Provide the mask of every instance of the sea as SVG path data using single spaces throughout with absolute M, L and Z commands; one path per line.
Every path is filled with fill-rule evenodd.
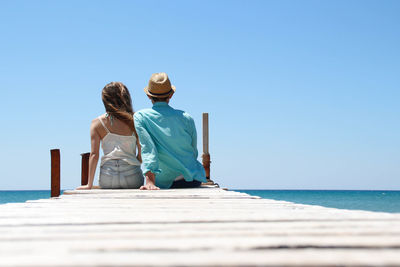
M 253 195 L 258 196 L 263 198 L 270 199 L 287 201 L 302 204 L 315 205 L 341 209 L 360 210 L 395 213 L 400 213 L 400 191 L 384 191 L 350 190 L 234 190 Z
M 400 213 L 400 191 L 385 191 L 331 190 L 246 190 L 236 189 L 235 191 L 246 193 L 268 199 L 280 200 L 303 204 L 314 205 L 343 209 L 358 210 L 363 210 L 381 212 Z M 35 190 L 13 191 L 0 191 L 0 204 L 24 202 L 28 200 L 46 199 L 50 197 L 50 190 Z

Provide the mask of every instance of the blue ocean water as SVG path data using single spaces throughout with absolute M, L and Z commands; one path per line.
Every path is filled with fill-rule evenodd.
M 9 203 L 24 202 L 28 200 L 33 200 L 50 198 L 50 190 L 30 190 L 12 191 L 14 190 L 6 191 L 2 191 L 1 189 L 0 194 L 0 204 Z
M 234 190 L 269 199 L 280 200 L 303 204 L 316 205 L 342 209 L 361 210 L 396 213 L 400 213 L 400 191 L 373 191 L 339 190 Z

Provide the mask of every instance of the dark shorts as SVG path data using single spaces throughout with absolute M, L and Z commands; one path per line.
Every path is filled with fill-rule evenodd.
M 190 182 L 188 182 L 183 179 L 176 181 L 174 181 L 170 188 L 196 188 L 201 186 L 201 182 L 196 180 L 194 180 Z

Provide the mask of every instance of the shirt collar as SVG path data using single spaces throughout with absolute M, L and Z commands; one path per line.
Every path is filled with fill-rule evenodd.
M 168 106 L 168 103 L 166 102 L 155 102 L 153 105 L 153 107 L 164 106 Z

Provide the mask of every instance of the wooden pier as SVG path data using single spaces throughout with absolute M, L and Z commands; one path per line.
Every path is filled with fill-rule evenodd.
M 212 187 L 194 189 L 180 189 L 155 191 L 119 190 L 68 191 L 56 198 L 0 205 L 0 266 L 400 266 L 400 214 L 379 213 L 375 212 L 342 210 L 258 198 L 245 194 Z

